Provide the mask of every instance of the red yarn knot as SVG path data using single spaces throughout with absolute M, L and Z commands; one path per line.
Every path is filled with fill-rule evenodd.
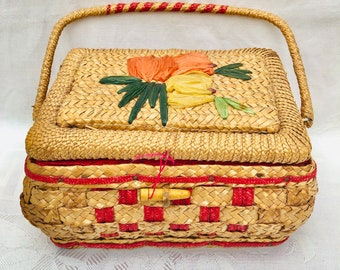
M 173 164 L 175 163 L 174 159 L 170 156 L 168 151 L 164 153 L 155 153 L 139 155 L 134 158 L 134 160 L 143 159 L 152 159 L 159 158 L 159 171 L 156 177 L 152 186 L 153 190 L 151 196 L 148 198 L 150 199 L 152 198 L 155 192 L 157 185 L 161 180 L 161 175 L 166 166 L 168 161 L 169 161 Z

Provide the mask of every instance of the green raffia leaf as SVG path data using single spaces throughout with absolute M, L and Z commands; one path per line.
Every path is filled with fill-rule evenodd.
M 144 105 L 152 91 L 151 90 L 153 87 L 153 83 L 147 83 L 147 85 L 143 90 L 139 96 L 135 104 L 131 110 L 128 122 L 130 125 L 136 118 L 141 109 Z
M 241 69 L 239 68 L 244 65 L 241 63 L 233 63 L 235 64 L 230 64 L 216 69 L 214 72 L 216 74 L 239 79 L 244 80 L 249 80 L 252 78 L 247 74 L 249 74 L 253 73 L 249 70 Z
M 226 65 L 220 68 L 227 69 L 234 69 L 239 68 L 244 65 L 241 63 L 234 63 L 232 64 Z
M 160 88 L 161 90 L 161 85 L 158 83 L 153 83 L 152 82 L 153 86 L 150 90 L 151 92 L 148 99 L 150 107 L 153 108 L 155 108 L 156 103 L 159 96 Z
M 136 85 L 134 85 L 133 89 L 125 93 L 118 105 L 119 109 L 120 108 L 124 106 L 130 102 L 133 99 L 140 95 L 146 87 L 148 83 L 144 82 L 138 82 L 140 83 L 136 83 Z
M 127 85 L 118 91 L 116 92 L 119 94 L 121 94 L 125 92 L 127 93 L 132 91 L 133 92 L 138 88 L 139 88 L 141 84 L 143 84 L 142 80 L 137 82 L 131 83 Z
M 111 84 L 120 85 L 133 83 L 137 82 L 141 82 L 142 80 L 136 77 L 130 76 L 109 76 L 107 77 L 101 78 L 99 82 L 102 84 Z
M 226 103 L 235 109 L 251 114 L 253 114 L 254 116 L 255 113 L 252 108 L 248 107 L 245 105 L 235 101 L 229 98 L 223 97 L 225 98 L 223 98 Z
M 224 98 L 220 97 L 216 97 L 214 98 L 215 106 L 218 112 L 222 118 L 223 119 L 227 119 L 229 114 L 228 111 L 228 105 L 225 101 Z
M 162 124 L 164 126 L 166 126 L 168 119 L 168 109 L 167 94 L 166 87 L 165 83 L 161 84 L 160 85 L 159 99 L 160 107 L 160 112 Z

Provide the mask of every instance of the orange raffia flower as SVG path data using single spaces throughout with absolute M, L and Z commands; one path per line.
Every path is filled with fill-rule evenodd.
M 201 71 L 209 75 L 214 74 L 214 66 L 205 54 L 201 53 L 197 53 L 189 53 L 183 54 L 173 57 L 169 56 L 159 57 L 152 56 L 136 57 L 128 59 L 127 66 L 128 64 L 128 71 L 131 76 L 137 77 L 142 79 L 147 82 L 155 81 L 158 82 L 164 82 L 173 75 L 177 75 L 186 73 L 194 70 L 197 71 Z
M 130 75 L 140 78 L 147 82 L 155 81 L 160 82 L 165 82 L 177 68 L 177 64 L 175 62 L 173 57 L 167 56 L 162 57 L 148 56 L 142 57 L 136 57 L 128 59 L 127 63 L 128 67 L 128 71 Z
M 181 54 L 176 56 L 166 56 L 162 57 L 148 56 L 130 58 L 127 62 L 129 76 L 109 76 L 101 79 L 99 83 L 106 84 L 127 85 L 118 91 L 118 94 L 125 93 L 118 105 L 120 107 L 124 106 L 137 97 L 137 100 L 131 110 L 128 122 L 132 123 L 146 102 L 148 101 L 151 108 L 155 107 L 157 100 L 159 101 L 160 114 L 163 126 L 167 125 L 168 115 L 168 106 L 179 108 L 185 108 L 198 106 L 206 103 L 215 102 L 216 109 L 223 119 L 228 118 L 228 105 L 236 109 L 249 113 L 254 114 L 252 109 L 229 98 L 213 96 L 215 92 L 211 87 L 213 83 L 211 75 L 216 74 L 243 80 L 247 80 L 251 79 L 249 70 L 240 69 L 243 63 L 233 63 L 214 70 L 215 66 L 204 53 L 194 52 Z
M 178 68 L 174 73 L 173 71 L 172 75 L 177 75 L 186 73 L 194 70 L 197 71 L 201 71 L 209 75 L 215 74 L 214 73 L 214 65 L 204 53 L 193 52 L 191 53 L 181 54 L 175 57 L 174 58 L 174 59 L 178 66 Z

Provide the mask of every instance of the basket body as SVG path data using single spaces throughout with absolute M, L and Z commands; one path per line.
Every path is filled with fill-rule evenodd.
M 157 246 L 262 246 L 282 243 L 299 227 L 306 222 L 312 212 L 317 191 L 315 163 L 311 156 L 311 145 L 305 125 L 310 126 L 312 122 L 312 110 L 298 51 L 295 46 L 288 44 L 299 84 L 302 104 L 300 113 L 295 102 L 284 70 L 277 54 L 273 50 L 255 48 L 217 51 L 101 49 L 74 49 L 67 55 L 51 88 L 46 96 L 46 67 L 52 54 L 47 53 L 36 102 L 33 125 L 27 134 L 24 188 L 20 199 L 24 216 L 45 233 L 59 246 L 69 248 L 81 246 L 86 247 L 128 248 L 148 245 Z M 207 5 L 201 12 L 231 13 L 265 18 L 265 14 L 247 10 Z M 153 3 L 134 4 L 127 9 L 121 4 L 116 6 L 115 12 L 134 11 L 140 8 L 147 12 Z M 91 15 L 110 13 L 115 7 L 90 10 Z M 162 11 L 168 8 L 179 12 L 178 7 L 162 3 L 155 11 Z M 199 10 L 199 4 L 187 5 L 181 4 L 180 9 Z M 72 15 L 72 19 L 87 16 L 85 11 Z M 55 46 L 56 40 L 52 37 L 48 48 Z M 291 32 L 283 30 L 284 34 L 289 36 Z M 276 17 L 269 16 L 272 23 Z
M 105 160 L 98 161 L 91 165 L 87 162 L 76 161 L 67 163 L 34 162 L 28 159 L 26 163 L 26 177 L 24 183 L 25 189 L 21 199 L 21 205 L 26 218 L 50 237 L 60 247 L 75 247 L 80 246 L 126 248 L 148 245 L 159 246 L 200 246 L 204 245 L 227 246 L 253 246 L 274 245 L 282 242 L 308 219 L 313 209 L 317 187 L 315 178 L 316 170 L 314 162 L 310 162 L 294 165 L 243 164 L 182 162 L 174 166 L 168 166 L 164 169 L 156 190 L 163 190 L 169 194 L 172 190 L 189 190 L 190 198 L 175 200 L 164 197 L 142 201 L 141 191 L 147 189 L 151 196 L 158 173 L 158 167 L 154 162 L 136 161 L 128 162 L 124 161 L 116 162 Z

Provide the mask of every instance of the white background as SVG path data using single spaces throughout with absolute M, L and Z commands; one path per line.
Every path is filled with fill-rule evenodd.
M 301 0 L 280 0 L 276 1 L 250 0 L 225 2 L 217 0 L 213 3 L 255 8 L 275 13 L 287 21 L 295 34 L 304 62 L 315 111 L 315 124 L 309 131 L 313 146 L 313 156 L 318 164 L 319 191 L 314 212 L 309 221 L 280 246 L 269 248 L 191 248 L 186 249 L 166 248 L 141 248 L 133 250 L 112 250 L 90 249 L 64 250 L 56 247 L 37 229 L 33 227 L 23 218 L 19 205 L 19 196 L 22 190 L 23 166 L 25 155 L 24 140 L 28 129 L 32 124 L 31 115 L 42 62 L 49 34 L 55 22 L 64 15 L 76 9 L 97 5 L 106 5 L 107 1 L 95 0 L 82 1 L 0 0 L 0 135 L 0 269 L 175 269 L 340 269 L 340 161 L 340 82 L 340 2 L 336 0 L 311 1 Z M 68 50 L 75 47 L 134 48 L 228 49 L 246 47 L 267 47 L 276 50 L 282 59 L 298 103 L 299 97 L 291 62 L 285 43 L 279 32 L 270 24 L 253 19 L 215 15 L 203 15 L 170 13 L 143 13 L 92 18 L 75 23 L 65 29 L 58 46 L 53 69 L 53 76 Z

